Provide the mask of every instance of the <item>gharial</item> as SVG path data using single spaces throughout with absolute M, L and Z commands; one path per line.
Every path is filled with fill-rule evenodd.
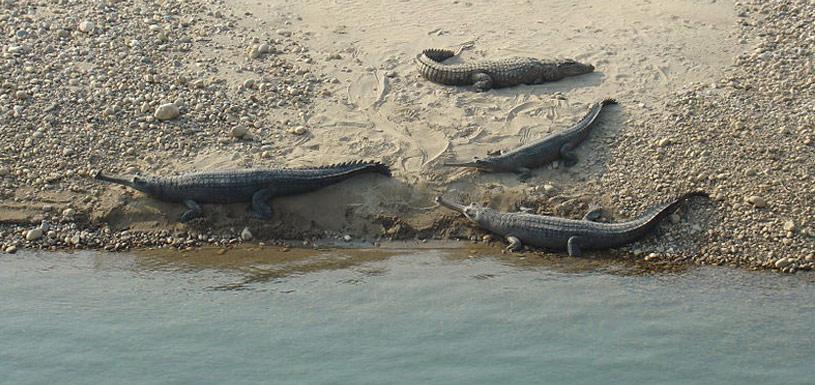
M 569 129 L 549 135 L 541 139 L 501 154 L 482 158 L 476 158 L 472 161 L 466 162 L 452 162 L 444 163 L 444 166 L 453 167 L 471 167 L 486 172 L 517 172 L 523 177 L 528 177 L 531 169 L 550 163 L 560 158 L 564 159 L 564 165 L 569 166 L 573 165 L 578 161 L 574 151 L 575 147 L 587 138 L 591 128 L 605 106 L 617 103 L 616 100 L 608 98 L 594 104 L 589 111 L 579 122 Z
M 708 196 L 703 192 L 690 192 L 682 195 L 671 201 L 651 208 L 636 219 L 618 223 L 601 223 L 588 219 L 595 216 L 592 210 L 581 220 L 523 213 L 505 213 L 473 203 L 467 206 L 439 197 L 435 201 L 442 206 L 462 213 L 469 219 L 485 230 L 504 236 L 509 243 L 508 250 L 518 251 L 524 244 L 556 251 L 567 251 L 570 256 L 581 256 L 582 250 L 595 249 L 607 249 L 621 246 L 640 239 L 652 230 L 660 220 L 677 208 L 683 201 L 695 196 Z
M 202 215 L 201 203 L 226 203 L 251 202 L 253 211 L 259 218 L 268 219 L 272 217 L 272 209 L 268 202 L 270 198 L 313 191 L 342 181 L 361 173 L 377 173 L 388 177 L 392 174 L 386 165 L 376 162 L 355 161 L 326 166 L 307 168 L 255 169 L 244 169 L 198 172 L 166 177 L 146 176 L 135 175 L 127 176 L 106 175 L 100 171 L 94 178 L 130 187 L 160 200 L 183 203 L 188 209 L 181 215 L 181 221 L 186 222 Z
M 594 66 L 569 59 L 556 60 L 527 57 L 509 57 L 497 59 L 491 59 L 459 64 L 444 64 L 443 61 L 456 55 L 455 51 L 444 49 L 426 49 L 416 57 L 415 62 L 421 75 L 431 81 L 442 84 L 459 86 L 472 85 L 477 92 L 486 91 L 493 88 L 505 87 L 526 84 L 530 85 L 559 80 L 564 78 L 593 72 Z

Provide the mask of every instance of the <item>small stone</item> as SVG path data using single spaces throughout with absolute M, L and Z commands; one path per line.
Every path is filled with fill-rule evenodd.
M 482 239 L 483 242 L 488 243 L 493 241 L 493 236 L 491 234 L 487 234 L 483 236 Z
M 242 240 L 247 241 L 251 240 L 253 238 L 253 234 L 250 231 L 248 227 L 244 227 L 240 235 Z
M 1 166 L 0 167 L 0 177 L 3 177 L 9 174 L 9 170 L 7 167 Z
M 10 254 L 14 254 L 17 250 L 16 246 L 11 245 L 13 246 L 8 246 L 5 250 L 5 252 Z
M 543 186 L 543 190 L 546 192 L 551 192 L 555 190 L 556 188 L 554 185 L 550 184 L 544 184 Z
M 262 54 L 266 54 L 271 52 L 272 50 L 270 45 L 266 44 L 261 44 L 257 46 L 257 51 Z
M 232 136 L 239 139 L 243 138 L 247 135 L 249 131 L 248 127 L 247 127 L 243 125 L 240 125 L 233 127 L 231 131 L 231 136 Z
M 745 200 L 752 205 L 757 208 L 764 208 L 768 205 L 765 199 L 759 196 L 754 195 L 746 198 Z
M 672 142 L 670 138 L 664 138 L 660 140 L 657 143 L 659 147 L 665 147 L 671 144 Z
M 657 259 L 660 256 L 656 253 L 649 253 L 644 259 L 645 261 L 649 261 Z
M 384 74 L 386 77 L 393 78 L 397 76 L 397 73 L 395 71 L 391 70 L 387 71 Z
M 126 174 L 139 174 L 139 170 L 137 167 L 131 166 L 129 167 L 127 167 L 125 171 Z
M 62 211 L 62 216 L 68 218 L 73 217 L 75 214 L 76 213 L 74 209 L 72 208 L 67 208 Z
M 677 213 L 673 213 L 670 217 L 670 221 L 674 224 L 678 224 L 681 220 L 681 218 Z
M 279 35 L 287 37 L 291 36 L 292 32 L 284 29 L 279 29 L 275 31 Z
M 783 226 L 784 231 L 788 233 L 793 232 L 796 230 L 796 226 L 794 222 L 792 221 L 786 221 Z
M 256 83 L 257 82 L 253 79 L 246 79 L 243 83 L 243 88 L 250 89 L 254 88 Z
M 159 120 L 163 121 L 177 118 L 180 114 L 179 108 L 175 104 L 171 103 L 166 103 L 161 105 L 155 110 L 154 117 Z
M 25 237 L 27 241 L 34 241 L 42 237 L 44 231 L 40 228 L 36 228 L 31 230 L 30 230 L 26 233 Z
M 297 135 L 302 135 L 306 133 L 307 131 L 305 127 L 303 126 L 296 126 L 298 127 L 291 128 L 289 131 L 289 133 Z
M 84 21 L 79 24 L 78 28 L 80 32 L 87 33 L 91 33 L 95 29 L 95 25 L 93 22 L 89 21 Z
M 792 264 L 794 261 L 792 258 L 788 257 L 786 258 L 782 258 L 778 260 L 774 263 L 775 268 L 781 269 L 786 267 Z
M 352 239 L 353 238 L 349 235 L 347 234 L 343 236 L 343 240 L 346 242 L 350 242 Z
M 20 90 L 15 92 L 15 97 L 20 100 L 25 100 L 29 97 L 28 93 L 22 90 Z
M 332 53 L 334 54 L 329 54 L 326 58 L 326 60 L 338 60 L 342 59 L 342 55 L 341 57 L 340 53 Z

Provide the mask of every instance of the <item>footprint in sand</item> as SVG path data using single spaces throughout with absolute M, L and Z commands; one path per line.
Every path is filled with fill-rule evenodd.
M 349 85 L 347 90 L 348 98 L 348 102 L 360 110 L 378 107 L 384 100 L 389 90 L 389 85 L 388 78 L 382 73 L 378 71 L 372 71 L 364 74 L 360 76 Z

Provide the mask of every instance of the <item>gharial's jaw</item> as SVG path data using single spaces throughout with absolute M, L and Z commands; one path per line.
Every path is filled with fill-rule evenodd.
M 134 182 L 134 177 L 132 176 L 129 177 L 116 175 L 111 175 L 105 174 L 100 170 L 94 177 L 95 179 L 126 186 L 133 188 L 136 188 Z
M 480 168 L 478 163 L 474 161 L 471 161 L 467 162 L 446 162 L 442 164 L 443 166 L 448 167 L 459 167 L 476 168 Z
M 593 65 L 579 62 L 571 60 L 566 60 L 558 65 L 558 72 L 565 77 L 571 76 L 575 76 L 589 73 L 594 72 L 595 68 Z

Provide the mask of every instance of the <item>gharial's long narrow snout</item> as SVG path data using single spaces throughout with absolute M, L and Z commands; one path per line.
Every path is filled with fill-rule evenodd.
M 463 205 L 459 203 L 448 200 L 446 200 L 443 196 L 439 196 L 435 198 L 435 202 L 442 206 L 452 210 L 464 213 L 465 209 L 466 206 Z
M 105 174 L 100 170 L 94 177 L 95 179 L 126 186 L 134 188 L 133 177 L 128 177 L 116 175 L 111 175 Z
M 478 164 L 474 161 L 470 161 L 468 162 L 446 162 L 442 164 L 442 166 L 449 167 L 468 167 L 477 168 Z

